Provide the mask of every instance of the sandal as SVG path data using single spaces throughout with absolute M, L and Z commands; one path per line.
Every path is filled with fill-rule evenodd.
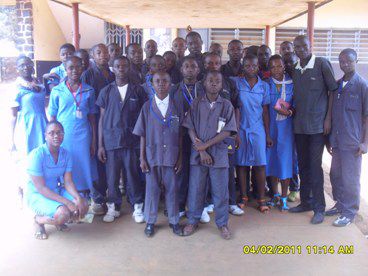
M 238 208 L 244 209 L 246 207 L 249 200 L 250 199 L 246 196 L 243 196 L 240 201 L 238 205 L 240 207 Z
M 71 230 L 66 224 L 63 224 L 59 225 L 55 225 L 55 226 L 58 231 L 65 232 L 69 232 Z
M 282 196 L 278 193 L 276 193 L 267 203 L 268 206 L 273 207 L 274 207 L 280 204 L 280 196 Z
M 262 213 L 268 213 L 270 209 L 267 205 L 267 203 L 265 199 L 261 199 L 257 201 L 258 203 L 258 210 Z
M 289 210 L 289 208 L 287 204 L 287 199 L 289 198 L 285 197 L 281 197 L 280 200 L 281 198 L 280 203 L 280 211 L 284 211 Z
M 48 236 L 46 232 L 44 224 L 40 224 L 36 221 L 36 217 L 34 221 L 34 222 L 36 230 L 34 234 L 35 238 L 39 240 L 44 240 L 48 239 Z

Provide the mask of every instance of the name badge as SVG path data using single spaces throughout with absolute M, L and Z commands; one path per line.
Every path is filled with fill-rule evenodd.
M 83 118 L 83 114 L 81 110 L 79 109 L 77 109 L 76 112 L 76 118 L 81 119 Z
M 226 119 L 222 117 L 219 117 L 217 131 L 217 133 L 220 133 L 224 127 L 226 122 Z

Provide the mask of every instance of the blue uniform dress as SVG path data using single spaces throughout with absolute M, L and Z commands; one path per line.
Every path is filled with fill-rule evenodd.
M 65 80 L 57 86 L 54 87 L 50 95 L 49 112 L 50 116 L 56 116 L 57 120 L 61 122 L 64 127 L 65 137 L 64 135 L 63 147 L 69 151 L 73 160 L 73 180 L 78 191 L 87 190 L 87 189 L 91 190 L 92 183 L 90 147 L 91 143 L 91 128 L 88 119 L 88 114 L 96 114 L 95 97 L 93 88 L 83 82 L 76 94 L 75 99 L 66 84 Z M 82 114 L 81 118 L 77 118 L 77 103 L 79 103 L 79 109 Z
M 45 91 L 43 87 L 40 87 L 40 91 L 31 88 L 18 85 L 14 103 L 13 103 L 12 107 L 19 107 L 16 129 L 16 146 L 19 153 L 24 156 L 37 147 L 44 143 L 44 135 L 47 122 L 45 111 Z
M 287 117 L 277 121 L 277 113 L 274 107 L 279 99 L 281 98 L 282 88 L 279 91 L 271 77 L 270 82 L 270 106 L 269 110 L 270 120 L 270 135 L 274 145 L 266 150 L 267 158 L 266 175 L 276 177 L 282 180 L 292 178 L 293 172 L 293 165 L 294 139 L 292 121 L 292 117 Z M 285 84 L 285 101 L 292 105 L 293 87 L 293 83 L 289 84 Z
M 258 77 L 258 81 L 252 89 L 245 78 L 236 77 L 238 78 L 233 78 L 239 91 L 240 105 L 240 116 L 241 114 L 239 134 L 241 141 L 239 148 L 236 152 L 236 164 L 239 166 L 261 166 L 266 165 L 266 138 L 263 120 L 262 116 L 263 112 L 263 106 L 270 104 L 269 85 Z
M 27 171 L 29 175 L 36 176 L 42 176 L 45 181 L 45 185 L 52 191 L 72 201 L 73 197 L 69 194 L 61 184 L 64 183 L 63 179 L 65 172 L 72 172 L 72 159 L 70 154 L 62 147 L 60 147 L 58 159 L 56 164 L 50 152 L 46 143 L 45 143 L 32 151 L 28 157 L 28 164 Z M 43 216 L 53 217 L 58 207 L 63 205 L 62 203 L 49 199 L 45 197 L 37 191 L 31 179 L 29 179 L 26 194 L 26 200 L 28 205 L 36 215 Z

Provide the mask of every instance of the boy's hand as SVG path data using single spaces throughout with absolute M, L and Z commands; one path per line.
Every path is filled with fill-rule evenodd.
M 194 146 L 195 150 L 200 151 L 205 151 L 208 147 L 206 143 L 203 143 L 200 139 L 196 138 L 194 144 Z
M 213 161 L 211 156 L 205 151 L 201 151 L 200 153 L 201 163 L 203 165 L 209 165 L 209 166 L 213 165 Z
M 103 163 L 105 163 L 107 158 L 106 157 L 106 152 L 104 148 L 105 147 L 99 147 L 98 150 L 98 159 Z
M 180 172 L 182 169 L 182 159 L 183 158 L 179 157 L 175 165 L 174 169 L 176 174 L 180 173 Z
M 140 164 L 141 169 L 143 173 L 148 173 L 150 169 L 149 168 L 148 164 L 145 158 L 142 158 Z
M 361 143 L 359 146 L 359 147 L 358 151 L 356 155 L 358 156 L 364 154 L 366 154 L 368 150 L 368 145 L 364 143 Z
M 241 145 L 241 140 L 240 135 L 236 135 L 235 138 L 235 149 L 239 149 L 240 143 Z
M 95 155 L 96 151 L 95 143 L 93 141 L 90 146 L 90 156 L 93 157 Z
M 327 141 L 326 144 L 326 149 L 331 156 L 333 152 L 332 149 L 331 145 L 329 141 Z
M 331 118 L 326 118 L 324 121 L 324 135 L 326 135 L 330 134 L 331 128 Z
M 288 109 L 284 108 L 284 107 L 281 103 L 281 107 L 283 108 L 279 109 L 275 107 L 274 108 L 277 112 L 277 113 L 281 115 L 288 116 L 290 115 L 290 113 Z
M 273 146 L 273 142 L 270 136 L 268 134 L 266 137 L 266 143 L 267 147 L 272 147 Z

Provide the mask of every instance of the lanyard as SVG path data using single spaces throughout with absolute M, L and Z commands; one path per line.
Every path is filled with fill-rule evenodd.
M 172 116 L 172 112 L 171 110 L 168 118 L 169 119 L 161 119 L 161 117 L 154 111 L 152 106 L 153 102 L 154 99 L 151 99 L 150 102 L 150 112 L 152 112 L 154 116 L 160 123 L 161 124 L 164 126 L 169 126 L 170 128 L 170 121 Z
M 67 80 L 66 83 L 66 84 L 73 97 L 75 103 L 78 109 L 79 109 L 79 107 L 82 101 L 82 82 L 79 86 L 75 94 L 75 96 L 72 89 L 69 83 L 68 82 Z M 78 91 L 80 91 L 79 96 L 80 96 L 79 103 L 76 98 L 77 96 Z
M 190 92 L 190 91 L 186 85 L 186 84 L 183 83 L 182 88 L 182 92 L 185 98 L 189 105 L 191 105 L 192 101 L 197 97 L 197 87 L 195 83 L 194 87 L 194 97 L 195 95 L 194 99 L 192 95 Z M 188 94 L 190 98 L 187 97 L 186 92 L 186 90 Z M 185 87 L 185 91 L 184 89 Z

